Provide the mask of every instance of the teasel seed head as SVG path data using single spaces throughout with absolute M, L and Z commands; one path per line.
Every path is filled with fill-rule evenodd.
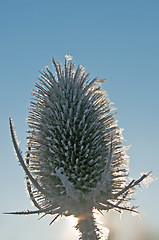
M 135 187 L 147 178 L 153 180 L 151 176 L 151 172 L 145 173 L 137 180 L 128 181 L 127 179 L 129 172 L 128 166 L 129 158 L 126 153 L 128 146 L 122 146 L 122 130 L 118 127 L 112 111 L 111 103 L 106 93 L 101 86 L 104 80 L 97 78 L 90 80 L 84 68 L 79 65 L 76 71 L 70 57 L 66 55 L 65 60 L 64 69 L 53 57 L 53 62 L 56 72 L 56 76 L 50 71 L 48 66 L 41 73 L 38 83 L 35 84 L 35 89 L 33 93 L 34 98 L 30 105 L 28 121 L 28 150 L 24 161 L 18 145 L 13 127 L 12 121 L 10 118 L 10 125 L 12 140 L 19 160 L 26 174 L 27 189 L 31 199 L 38 211 L 16 212 L 12 214 L 32 214 L 36 213 L 53 214 L 57 214 L 54 220 L 61 215 L 69 216 L 72 215 L 78 218 L 78 223 L 76 227 L 81 231 L 81 235 L 80 239 L 88 240 L 90 234 L 90 239 L 102 239 L 93 216 L 93 209 L 100 211 L 113 209 L 120 212 L 126 210 L 135 213 L 140 213 L 136 207 L 130 207 L 129 203 L 135 191 Z

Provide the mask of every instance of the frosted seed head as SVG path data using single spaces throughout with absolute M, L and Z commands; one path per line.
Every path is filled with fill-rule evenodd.
M 104 80 L 97 78 L 90 80 L 84 68 L 80 66 L 75 70 L 74 65 L 71 61 L 72 57 L 66 54 L 64 69 L 53 57 L 53 62 L 55 69 L 55 77 L 46 65 L 46 71 L 42 71 L 38 84 L 35 85 L 35 89 L 33 93 L 34 99 L 30 105 L 28 121 L 29 128 L 28 135 L 28 149 L 26 159 L 27 167 L 23 160 L 21 152 L 15 136 L 11 119 L 10 124 L 12 138 L 18 158 L 29 180 L 28 187 L 29 194 L 35 206 L 39 209 L 45 213 L 54 214 L 74 215 L 79 216 L 89 208 L 90 213 L 94 207 L 100 211 L 113 209 L 120 212 L 124 210 L 137 213 L 135 206 L 131 208 L 128 204 L 132 198 L 135 191 L 135 187 L 142 182 L 146 185 L 156 179 L 149 174 L 143 174 L 138 180 L 132 179 L 129 183 L 127 177 L 129 172 L 128 165 L 127 147 L 122 147 L 122 131 L 118 127 L 114 115 L 110 113 L 113 109 L 111 107 L 111 103 L 106 92 L 102 90 L 101 84 Z M 96 233 L 96 240 L 100 236 Z

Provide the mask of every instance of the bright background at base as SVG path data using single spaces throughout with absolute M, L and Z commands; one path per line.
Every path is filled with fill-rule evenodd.
M 0 121 L 0 154 L 1 158 L 0 181 L 1 198 L 0 203 L 0 212 L 17 210 L 32 209 L 30 202 L 26 196 L 24 184 L 24 174 L 15 157 L 10 137 L 7 117 L 12 116 L 15 124 L 17 134 L 24 154 L 26 149 L 26 131 L 27 127 L 26 120 L 28 113 L 27 107 L 31 98 L 31 92 L 41 69 L 47 65 L 53 70 L 51 60 L 53 56 L 63 63 L 65 54 L 73 55 L 76 66 L 80 64 L 85 67 L 91 78 L 98 77 L 107 79 L 103 87 L 108 93 L 110 100 L 115 102 L 115 106 L 120 114 L 116 116 L 119 126 L 124 129 L 123 135 L 126 140 L 123 144 L 132 144 L 131 149 L 127 152 L 130 156 L 130 177 L 140 177 L 140 172 L 153 170 L 153 175 L 159 177 L 159 163 L 158 158 L 159 138 L 159 62 L 159 1 L 136 0 L 132 1 L 126 0 L 116 1 L 101 0 L 61 1 L 42 1 L 38 0 L 10 1 L 1 1 L 0 14 L 0 80 L 1 84 L 0 105 L 1 112 Z M 51 219 L 47 217 L 39 222 L 37 216 L 26 217 L 1 215 L 0 214 L 0 239 L 6 240 L 33 239 L 42 239 L 66 240 L 70 239 L 66 232 L 71 230 L 63 219 L 51 226 L 47 226 Z M 158 216 L 159 188 L 158 180 L 142 191 L 138 190 L 134 204 L 139 205 L 141 210 L 145 215 L 142 221 L 146 222 L 153 229 L 159 228 Z M 61 230 L 65 228 L 65 235 L 61 236 Z

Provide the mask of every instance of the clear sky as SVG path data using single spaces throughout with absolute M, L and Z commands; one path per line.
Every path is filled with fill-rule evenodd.
M 141 172 L 153 171 L 153 175 L 159 178 L 159 161 L 158 157 L 159 141 L 159 25 L 159 0 L 79 0 L 20 0 L 0 0 L 0 84 L 1 88 L 0 101 L 1 114 L 0 119 L 0 160 L 1 164 L 0 173 L 0 239 L 7 240 L 25 240 L 29 238 L 36 240 L 71 240 L 67 232 L 69 223 L 64 219 L 60 220 L 52 226 L 48 226 L 50 217 L 37 222 L 38 217 L 3 216 L 2 212 L 7 211 L 33 209 L 25 192 L 24 174 L 16 159 L 11 142 L 8 124 L 8 117 L 12 116 L 23 154 L 26 150 L 26 138 L 28 107 L 31 97 L 31 92 L 42 68 L 47 65 L 53 70 L 52 63 L 52 56 L 63 62 L 65 54 L 70 54 L 77 65 L 82 64 L 90 74 L 90 78 L 97 77 L 108 79 L 103 87 L 108 93 L 110 99 L 119 113 L 116 117 L 119 121 L 119 127 L 124 128 L 123 136 L 126 140 L 123 144 L 133 145 L 128 152 L 130 159 L 130 177 L 139 177 Z M 143 221 L 154 228 L 159 227 L 158 215 L 159 189 L 159 182 L 156 181 L 143 191 L 137 191 L 135 204 L 140 206 L 140 210 L 145 214 Z M 65 230 L 65 234 L 62 238 L 61 229 Z

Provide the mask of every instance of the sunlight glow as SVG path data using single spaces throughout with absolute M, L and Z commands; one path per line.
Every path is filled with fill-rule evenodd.
M 73 216 L 69 216 L 68 219 L 72 226 L 76 226 L 77 222 L 77 218 L 76 218 Z

